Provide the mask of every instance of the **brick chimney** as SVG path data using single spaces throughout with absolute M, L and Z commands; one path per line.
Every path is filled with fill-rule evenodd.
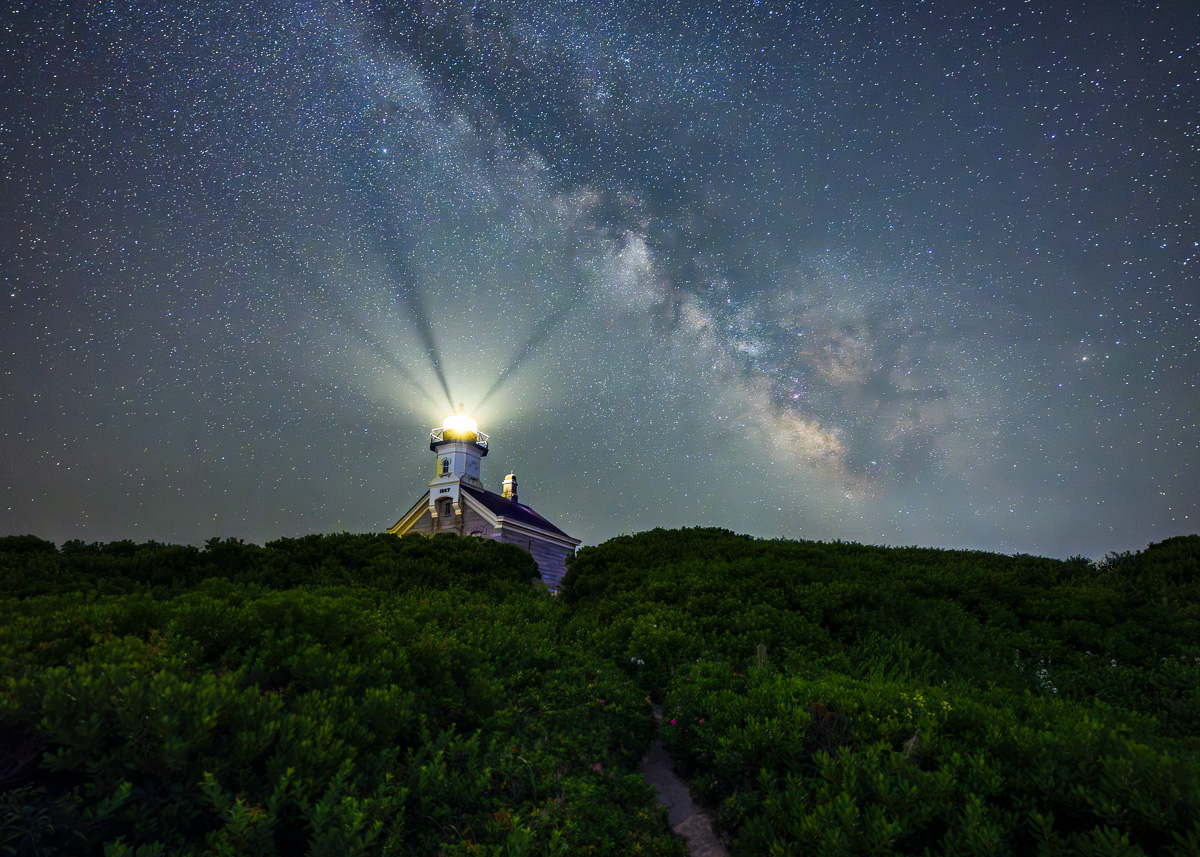
M 510 473 L 504 478 L 502 497 L 510 500 L 514 502 L 518 502 L 517 487 L 517 481 L 514 473 Z

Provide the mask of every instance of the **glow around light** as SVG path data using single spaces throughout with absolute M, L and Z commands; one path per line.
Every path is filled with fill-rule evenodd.
M 456 414 L 447 415 L 444 419 L 442 426 L 443 430 L 450 431 L 456 434 L 478 434 L 478 424 L 475 419 L 465 414 Z

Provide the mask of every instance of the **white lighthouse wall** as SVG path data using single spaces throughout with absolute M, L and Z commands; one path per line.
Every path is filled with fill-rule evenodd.
M 477 487 L 482 487 L 481 476 L 481 452 L 475 444 L 463 442 L 449 442 L 439 445 L 435 461 L 436 469 L 432 485 L 444 482 L 461 480 Z M 444 466 L 444 462 L 448 463 L 448 470 Z
M 529 552 L 537 563 L 542 579 L 551 590 L 557 592 L 560 587 L 562 578 L 566 571 L 566 558 L 572 551 L 561 545 L 526 535 L 503 532 L 499 536 L 500 541 L 516 545 Z
M 435 520 L 428 509 L 402 534 L 417 533 L 428 536 L 444 532 L 462 535 L 498 539 L 491 524 L 472 508 L 465 506 L 461 515 L 441 515 Z

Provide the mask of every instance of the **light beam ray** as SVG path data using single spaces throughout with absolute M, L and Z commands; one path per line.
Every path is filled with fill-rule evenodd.
M 584 285 L 583 273 L 577 269 L 571 291 L 559 305 L 538 324 L 530 335 L 514 352 L 508 363 L 499 373 L 496 380 L 476 406 L 476 411 L 484 407 L 491 398 L 503 388 L 513 374 L 517 372 L 528 358 L 547 340 L 557 325 L 576 304 L 583 291 Z
M 374 228 L 376 246 L 396 287 L 395 293 L 400 299 L 410 319 L 416 327 L 421 346 L 434 371 L 446 400 L 453 410 L 455 404 L 443 368 L 433 329 L 416 283 L 416 278 L 409 263 L 411 248 L 406 245 L 407 235 L 401 224 L 396 223 L 382 192 L 368 184 L 356 183 L 364 199 L 369 225 Z
M 416 328 L 418 337 L 447 401 L 453 410 L 455 404 L 441 362 L 440 355 L 429 320 L 419 293 L 413 286 L 413 278 L 407 264 L 396 250 L 388 248 L 389 241 L 380 238 L 379 245 L 393 281 L 397 284 L 397 293 Z
M 300 255 L 293 251 L 286 252 L 279 250 L 287 244 L 277 241 L 273 243 L 275 258 L 281 271 L 296 278 L 306 284 L 306 291 L 319 299 L 330 313 L 334 321 L 360 339 L 377 360 L 401 377 L 433 405 L 438 401 L 423 385 L 408 366 L 401 362 L 380 338 L 349 311 L 344 300 L 340 297 L 338 288 L 330 282 L 327 275 L 312 273 L 304 263 Z

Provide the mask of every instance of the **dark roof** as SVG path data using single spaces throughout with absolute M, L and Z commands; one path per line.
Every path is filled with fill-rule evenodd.
M 569 539 L 570 537 L 531 508 L 503 497 L 501 495 L 461 484 L 461 490 L 468 493 L 493 513 L 498 516 L 502 516 L 509 520 L 533 526 Z

